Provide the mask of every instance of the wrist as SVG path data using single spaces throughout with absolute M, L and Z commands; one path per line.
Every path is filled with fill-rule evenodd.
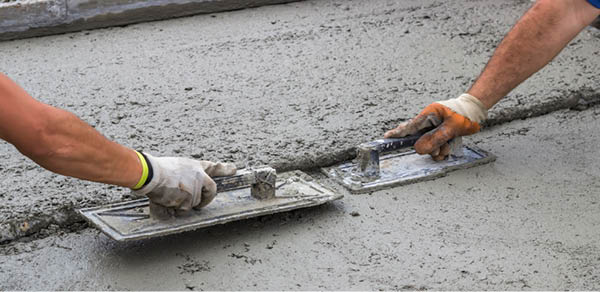
M 150 161 L 147 156 L 143 153 L 139 151 L 134 150 L 138 158 L 141 165 L 142 170 L 141 175 L 136 185 L 131 188 L 134 190 L 139 190 L 149 184 L 149 183 L 152 179 L 154 175 L 154 173 L 152 165 Z
M 480 124 L 487 119 L 487 109 L 483 103 L 476 97 L 468 93 L 464 93 L 457 98 L 444 101 L 436 102 L 443 105 L 450 109 L 454 112 L 467 118 L 473 122 Z
M 502 97 L 497 95 L 490 92 L 482 91 L 478 90 L 475 88 L 471 88 L 465 93 L 474 97 L 482 104 L 486 111 L 492 108 Z

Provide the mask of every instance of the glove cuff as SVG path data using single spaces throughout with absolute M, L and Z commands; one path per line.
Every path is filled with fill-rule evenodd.
M 441 104 L 449 108 L 456 113 L 461 115 L 476 123 L 480 124 L 487 119 L 487 110 L 478 98 L 466 93 L 464 93 L 457 98 L 444 101 L 438 101 L 437 103 Z
M 161 174 L 159 169 L 153 166 L 157 165 L 155 162 L 155 158 L 149 154 L 140 152 L 138 152 L 141 156 L 140 159 L 144 158 L 148 168 L 148 175 L 146 180 L 143 184 L 141 188 L 137 189 L 132 189 L 133 193 L 139 196 L 143 196 L 147 194 L 153 190 L 159 183 Z

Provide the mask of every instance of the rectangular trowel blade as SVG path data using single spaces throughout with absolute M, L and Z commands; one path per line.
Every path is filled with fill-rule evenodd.
M 199 210 L 193 210 L 185 216 L 163 220 L 158 220 L 149 215 L 149 199 L 143 199 L 78 210 L 86 220 L 113 239 L 119 241 L 126 241 L 144 239 L 172 234 L 249 218 L 320 205 L 344 197 L 335 193 L 310 179 L 306 174 L 298 172 L 298 176 L 292 176 L 284 180 L 278 179 L 275 184 L 275 195 L 268 198 L 261 198 L 254 193 L 251 186 L 243 187 L 234 187 L 228 190 L 220 191 L 212 203 Z
M 445 175 L 450 171 L 472 167 L 495 161 L 496 156 L 479 148 L 462 145 L 460 140 L 455 143 L 455 148 L 449 158 L 440 162 L 433 161 L 429 155 L 420 155 L 411 148 L 421 135 L 416 135 L 403 138 L 382 139 L 362 144 L 357 147 L 358 155 L 355 161 L 342 163 L 331 167 L 321 168 L 322 172 L 348 189 L 351 193 L 365 193 L 388 188 L 437 178 Z

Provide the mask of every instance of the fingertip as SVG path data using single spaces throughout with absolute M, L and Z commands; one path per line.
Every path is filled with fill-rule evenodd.
M 219 162 L 217 163 L 209 162 L 205 162 L 204 165 L 204 169 L 205 173 L 211 177 L 228 176 L 234 175 L 237 171 L 237 167 L 232 163 L 223 163 Z
M 384 138 L 392 138 L 393 136 L 393 130 L 391 130 L 384 133 Z
M 444 155 L 435 155 L 437 156 L 432 156 L 432 159 L 435 161 L 441 161 L 445 159 L 447 157 Z
M 228 176 L 235 175 L 237 171 L 237 168 L 235 164 L 233 163 L 219 163 L 218 167 L 216 168 L 222 168 L 221 172 L 223 176 Z
M 450 143 L 445 143 L 440 147 L 440 151 L 439 155 L 444 156 L 442 157 L 447 157 L 450 153 L 451 152 L 451 148 L 449 144 Z

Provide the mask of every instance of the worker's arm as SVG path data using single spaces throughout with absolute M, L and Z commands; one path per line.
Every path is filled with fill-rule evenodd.
M 194 160 L 183 158 L 154 157 L 147 154 L 142 154 L 109 140 L 89 125 L 70 112 L 47 105 L 36 100 L 6 76 L 0 73 L 0 138 L 12 144 L 22 153 L 46 169 L 64 175 L 97 182 L 117 185 L 134 189 L 140 194 L 147 195 L 158 204 L 171 208 L 188 210 L 192 207 L 201 207 L 209 203 L 216 194 L 216 187 L 210 176 L 232 175 L 236 171 L 233 165 Z
M 479 98 L 485 107 L 489 109 L 512 90 L 551 61 L 573 38 L 600 15 L 600 9 L 593 6 L 586 0 L 540 0 L 521 18 L 500 44 L 479 77 L 467 93 Z
M 36 100 L 10 79 L 4 75 L 0 73 L 0 137 L 13 145 L 22 153 L 44 168 L 60 174 L 87 180 L 133 188 L 137 183 L 143 171 L 136 152 L 107 139 L 97 131 L 70 112 L 47 105 Z
M 444 159 L 450 151 L 448 141 L 454 137 L 472 134 L 480 130 L 480 124 L 486 119 L 488 110 L 513 89 L 552 60 L 578 33 L 600 15 L 600 9 L 592 5 L 586 0 L 540 0 L 531 7 L 505 37 L 496 50 L 483 71 L 469 90 L 458 98 L 434 103 L 425 108 L 417 117 L 385 133 L 385 137 L 401 137 L 414 134 L 424 128 L 432 126 L 436 128 L 424 135 L 415 145 L 416 151 L 421 154 L 430 154 L 436 160 Z

